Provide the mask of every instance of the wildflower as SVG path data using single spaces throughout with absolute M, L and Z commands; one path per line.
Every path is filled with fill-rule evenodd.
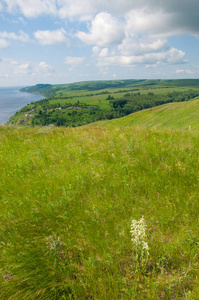
M 146 230 L 147 226 L 145 222 L 143 215 L 142 217 L 139 221 L 133 220 L 132 219 L 131 228 L 130 234 L 131 232 L 132 237 L 131 241 L 133 242 L 136 253 L 137 258 L 139 261 L 141 257 L 142 262 L 149 254 L 149 247 L 147 242 L 146 241 L 147 236 L 146 234 Z
M 61 238 L 55 234 L 54 236 L 49 236 L 47 239 L 47 243 L 46 241 L 47 246 L 54 255 L 59 255 L 61 251 L 62 243 Z

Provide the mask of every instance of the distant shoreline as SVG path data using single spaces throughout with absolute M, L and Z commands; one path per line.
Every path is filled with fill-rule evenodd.
M 0 90 L 0 124 L 2 125 L 6 125 L 6 124 L 12 116 L 24 106 L 32 102 L 36 102 L 37 101 L 45 98 L 45 96 L 40 94 L 32 93 L 25 92 L 25 93 L 20 90 L 20 89 L 24 87 L 1 87 Z

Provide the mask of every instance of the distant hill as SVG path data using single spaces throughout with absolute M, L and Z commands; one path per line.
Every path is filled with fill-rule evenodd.
M 89 81 L 75 83 L 55 85 L 47 84 L 38 84 L 34 86 L 23 88 L 23 92 L 37 93 L 45 96 L 45 99 L 29 104 L 22 108 L 13 116 L 9 119 L 8 124 L 24 126 L 45 126 L 49 125 L 71 127 L 81 126 L 103 120 L 111 120 L 123 117 L 139 111 L 143 111 L 149 108 L 148 112 L 153 112 L 152 107 L 156 107 L 168 103 L 177 103 L 190 101 L 199 97 L 199 79 L 165 80 L 148 80 L 144 79 L 140 80 L 130 79 L 128 80 Z M 140 124 L 145 124 L 146 120 L 152 118 L 151 113 L 141 121 L 136 121 Z M 156 126 L 156 120 L 154 119 L 148 126 Z M 127 121 L 116 121 L 117 124 Z M 171 120 L 168 125 L 172 124 Z
M 117 80 L 95 81 L 87 81 L 68 84 L 50 85 L 52 84 L 38 84 L 34 86 L 26 87 L 21 90 L 22 91 L 33 93 L 37 93 L 44 94 L 44 96 L 48 96 L 55 93 L 59 91 L 94 91 L 111 88 L 111 89 L 116 88 L 145 87 L 149 87 L 157 86 L 157 88 L 164 87 L 194 87 L 199 88 L 199 79 L 192 79 L 162 80 L 156 79 L 158 80 L 152 80 L 142 79 L 138 80 L 132 79 L 126 80 Z

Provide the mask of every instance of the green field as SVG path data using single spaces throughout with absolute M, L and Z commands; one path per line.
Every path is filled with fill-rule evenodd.
M 198 279 L 199 275 L 199 225 L 198 221 L 199 201 L 199 128 L 198 123 L 199 99 L 170 103 L 140 111 L 118 119 L 99 122 L 76 128 L 48 126 L 0 126 L 0 276 L 0 299 L 4 300 L 39 299 L 44 300 L 76 299 L 115 300 L 120 299 L 137 300 L 198 299 L 199 289 Z M 132 220 L 140 221 L 143 216 L 147 226 L 144 238 L 137 236 L 147 243 L 149 255 L 141 245 L 137 245 L 132 241 L 131 226 Z M 182 87 L 186 92 L 188 87 Z M 175 90 L 180 89 L 176 84 Z
M 8 124 L 24 126 L 30 125 L 31 126 L 44 126 L 51 125 L 69 127 L 75 127 L 93 123 L 97 121 L 119 118 L 144 109 L 153 107 L 172 102 L 187 101 L 199 97 L 199 80 L 117 80 L 115 81 L 105 81 L 83 82 L 64 85 L 52 85 L 40 84 L 35 86 L 22 89 L 22 91 L 35 93 L 39 93 L 47 97 L 43 100 L 31 103 L 23 108 L 10 118 Z

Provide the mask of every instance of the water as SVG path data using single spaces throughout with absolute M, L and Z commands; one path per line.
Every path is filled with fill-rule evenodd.
M 22 92 L 20 92 L 20 88 L 12 87 L 7 87 L 5 88 L 0 88 L 0 124 L 3 124 L 7 122 L 11 116 L 12 116 L 19 110 L 26 105 L 44 98 L 44 96 L 37 94 L 33 94 Z

